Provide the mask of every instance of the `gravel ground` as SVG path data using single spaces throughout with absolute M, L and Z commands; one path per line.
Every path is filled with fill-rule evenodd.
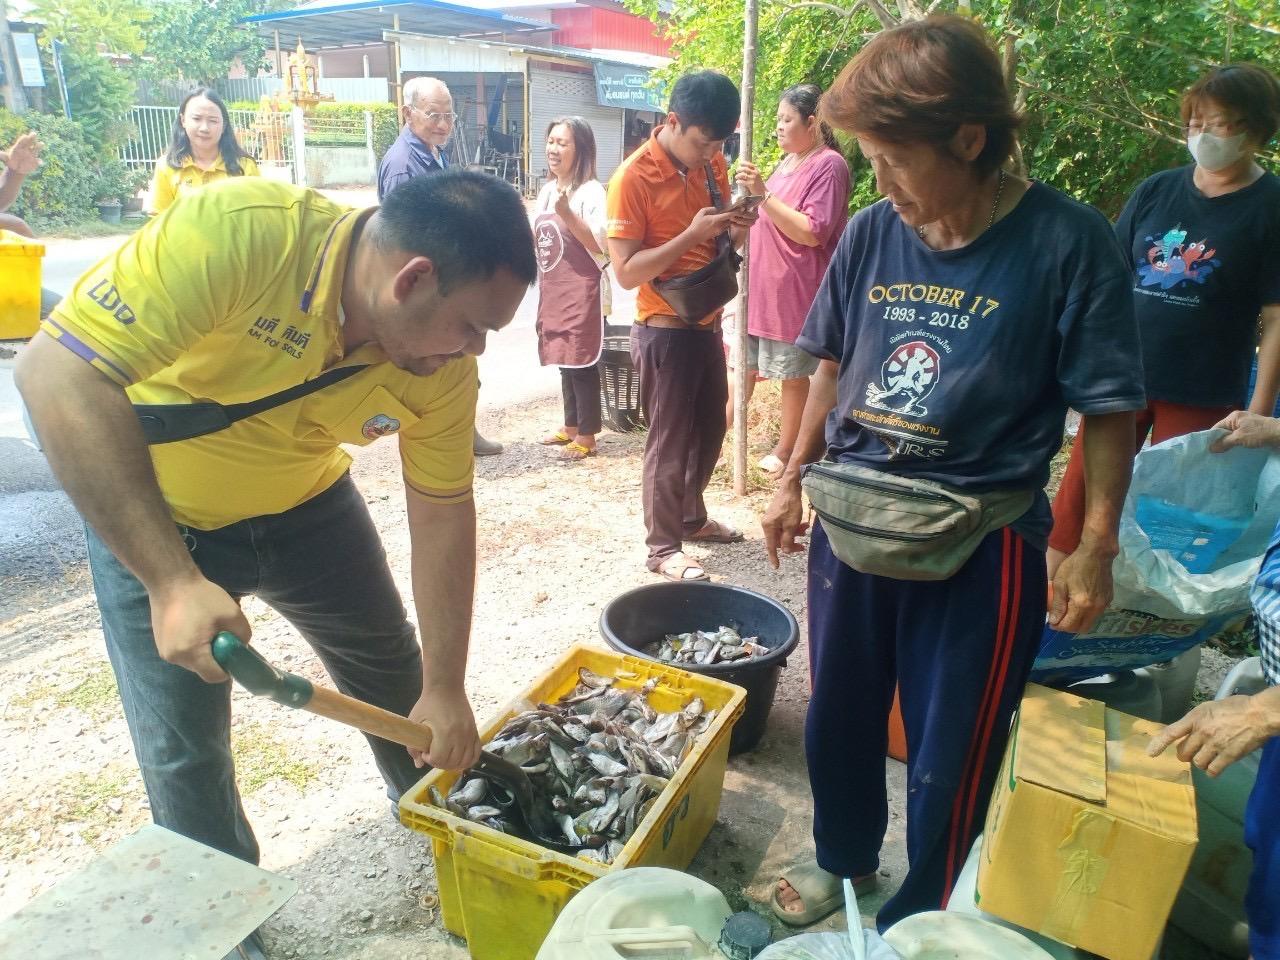
M 41 512 L 67 509 L 46 491 L 32 491 L 30 523 L 0 530 L 0 592 L 0 734 L 13 748 L 0 755 L 0 916 L 6 916 L 150 819 L 102 644 L 82 553 L 73 535 L 41 542 Z M 431 902 L 437 882 L 425 838 L 394 823 L 366 745 L 355 731 L 235 691 L 233 734 L 245 804 L 263 847 L 263 867 L 295 878 L 301 889 L 264 927 L 271 956 L 449 960 L 466 957 L 465 944 L 444 932 Z M 655 581 L 645 570 L 639 495 L 640 435 L 604 434 L 596 459 L 567 466 L 533 441 L 558 421 L 558 403 L 549 400 L 481 419 L 482 432 L 508 443 L 505 455 L 480 461 L 476 486 L 480 558 L 469 688 L 478 718 L 490 717 L 574 642 L 601 644 L 596 625 L 603 603 L 631 587 Z M 784 672 L 764 742 L 753 754 L 731 760 L 718 821 L 690 869 L 724 890 L 734 906 L 768 913 L 767 902 L 776 873 L 810 847 L 809 797 L 800 740 L 807 692 L 807 657 L 803 642 Z M 709 495 L 713 514 L 748 531 L 746 543 L 690 549 L 715 577 L 757 589 L 787 602 L 804 627 L 803 561 L 791 560 L 776 574 L 766 566 L 755 516 L 767 494 L 761 486 L 744 502 L 731 496 L 725 477 L 719 475 Z M 366 497 L 404 595 L 409 597 L 408 548 L 397 454 L 391 441 L 358 451 L 354 476 Z M 290 627 L 259 602 L 248 604 L 256 647 L 282 667 L 324 682 L 318 660 Z M 871 918 L 905 871 L 903 815 L 904 767 L 889 761 L 891 814 L 880 893 L 863 901 L 864 915 Z M 1210 650 L 1201 682 L 1209 690 L 1231 661 Z M 834 917 L 815 929 L 840 929 L 844 922 Z

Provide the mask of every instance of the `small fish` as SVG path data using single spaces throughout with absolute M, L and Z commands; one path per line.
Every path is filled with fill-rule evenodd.
M 578 673 L 579 681 L 586 686 L 596 688 L 603 688 L 612 686 L 615 678 L 607 677 L 595 673 L 584 667 L 580 667 Z
M 482 804 L 473 806 L 467 809 L 467 818 L 477 822 L 500 817 L 502 812 L 499 808 L 489 805 Z
M 614 776 L 624 775 L 628 772 L 628 768 L 605 754 L 597 752 L 588 753 L 588 760 L 595 769 L 604 774 Z
M 460 786 L 451 793 L 452 797 L 465 807 L 469 807 L 480 803 L 488 790 L 488 783 L 484 778 L 474 777 L 463 782 L 459 780 Z

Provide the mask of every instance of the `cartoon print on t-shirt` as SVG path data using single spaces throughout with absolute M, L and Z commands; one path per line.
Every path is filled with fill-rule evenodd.
M 917 340 L 902 345 L 893 351 L 881 366 L 881 384 L 867 384 L 867 403 L 870 407 L 915 416 L 924 416 L 929 412 L 921 403 L 935 388 L 939 373 L 939 355 L 925 342 Z
M 1157 287 L 1166 290 L 1185 282 L 1203 284 L 1211 273 L 1220 265 L 1220 261 L 1214 258 L 1217 249 L 1208 247 L 1207 238 L 1190 244 L 1184 243 L 1189 232 L 1179 224 L 1160 237 L 1149 236 L 1144 239 L 1153 245 L 1148 249 L 1145 262 L 1139 261 L 1137 270 L 1141 285 L 1145 287 Z

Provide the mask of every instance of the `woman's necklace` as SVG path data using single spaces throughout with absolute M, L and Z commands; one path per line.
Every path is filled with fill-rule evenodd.
M 819 140 L 816 144 L 802 154 L 788 154 L 784 161 L 784 166 L 779 168 L 779 172 L 784 173 L 791 173 L 797 169 L 811 156 L 815 154 L 826 145 Z
M 983 232 L 988 229 L 993 225 L 995 216 L 997 212 L 1002 195 L 1003 190 L 1007 177 L 1005 172 L 1002 168 L 999 172 L 999 178 L 994 200 L 986 225 Z M 925 236 L 926 225 L 922 225 L 917 228 L 917 235 L 923 240 Z

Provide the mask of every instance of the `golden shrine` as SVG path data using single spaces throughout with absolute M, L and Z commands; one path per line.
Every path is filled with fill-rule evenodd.
M 333 95 L 321 93 L 318 88 L 318 72 L 315 65 L 308 56 L 299 37 L 296 51 L 289 56 L 287 70 L 285 76 L 285 94 L 292 103 L 306 111 L 312 109 L 318 102 L 334 100 Z

